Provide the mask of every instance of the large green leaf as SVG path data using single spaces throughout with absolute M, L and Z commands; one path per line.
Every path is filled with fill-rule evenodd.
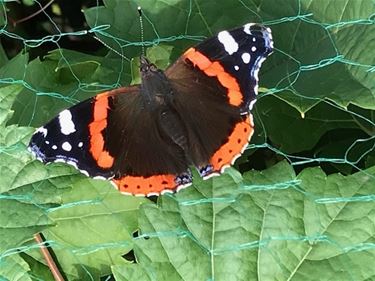
M 121 280 L 139 280 L 140 276 L 145 280 L 256 280 L 369 280 L 375 271 L 371 265 L 375 262 L 374 242 L 373 237 L 375 233 L 375 207 L 371 198 L 375 181 L 375 169 L 371 169 L 346 177 L 336 174 L 327 177 L 319 168 L 305 169 L 298 177 L 294 173 L 293 168 L 285 162 L 281 162 L 264 172 L 252 171 L 245 173 L 243 181 L 239 175 L 232 170 L 224 176 L 204 182 L 196 181 L 194 187 L 184 190 L 175 196 L 163 196 L 159 206 L 153 205 L 143 205 L 141 209 L 140 224 L 140 236 L 135 239 L 135 253 L 138 263 L 134 268 L 130 265 L 118 266 L 114 268 L 115 275 Z
M 70 192 L 63 195 L 63 205 L 54 209 L 50 209 L 49 216 L 56 226 L 44 232 L 45 236 L 55 244 L 54 250 L 58 261 L 64 272 L 69 278 L 69 280 L 89 280 L 93 277 L 97 278 L 110 273 L 110 266 L 118 264 L 123 261 L 122 256 L 133 248 L 132 237 L 132 233 L 136 231 L 138 227 L 137 217 L 138 213 L 138 206 L 145 200 L 134 197 L 123 196 L 105 181 L 85 180 L 77 181 L 73 186 L 74 193 Z
M 272 59 L 275 66 L 264 77 L 264 82 L 268 84 L 272 81 L 278 96 L 303 113 L 324 99 L 332 100 L 342 107 L 346 107 L 351 103 L 369 109 L 375 109 L 374 73 L 372 69 L 375 62 L 375 57 L 372 53 L 375 35 L 375 27 L 371 19 L 375 7 L 375 3 L 370 0 L 361 1 L 361 6 L 355 1 L 331 1 L 319 0 L 307 1 L 297 1 L 300 5 L 293 6 L 290 16 L 298 16 L 291 22 L 279 23 L 277 15 L 283 18 L 287 16 L 285 7 L 276 11 L 276 7 L 282 7 L 277 4 L 270 12 L 274 15 L 272 28 L 275 39 L 276 52 Z

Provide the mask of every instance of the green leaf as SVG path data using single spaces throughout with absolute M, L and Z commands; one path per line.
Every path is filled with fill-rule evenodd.
M 370 265 L 375 262 L 374 245 L 372 238 L 375 233 L 375 207 L 371 200 L 375 178 L 375 168 L 346 177 L 335 173 L 328 177 L 318 168 L 305 169 L 300 175 L 296 176 L 291 166 L 285 162 L 281 162 L 264 172 L 253 171 L 246 173 L 242 182 L 240 176 L 231 170 L 223 176 L 203 182 L 197 180 L 193 186 L 173 196 L 162 196 L 158 206 L 154 205 L 145 205 L 141 206 L 140 227 L 140 236 L 135 239 L 135 253 L 138 265 L 118 265 L 115 269 L 117 280 L 138 280 L 147 273 L 149 280 L 227 280 L 369 280 L 375 271 Z
M 274 147 L 276 147 L 284 153 L 290 154 L 312 149 L 317 144 L 324 134 L 335 129 L 347 130 L 352 129 L 361 129 L 358 125 L 355 119 L 351 113 L 335 107 L 323 102 L 318 104 L 303 116 L 295 109 L 281 100 L 273 96 L 266 96 L 259 99 L 256 105 L 254 113 L 255 115 L 255 120 L 257 140 L 254 144 L 263 144 L 270 141 Z M 353 134 L 351 138 L 355 139 L 360 136 Z
M 306 112 L 322 100 L 328 99 L 345 108 L 351 103 L 367 109 L 375 109 L 375 87 L 373 82 L 373 73 L 372 68 L 375 62 L 374 56 L 370 50 L 374 49 L 375 28 L 370 19 L 375 6 L 374 2 L 370 0 L 362 1 L 360 6 L 354 1 L 339 1 L 333 2 L 321 0 L 309 1 L 299 1 L 300 5 L 291 5 L 289 9 L 290 15 L 304 15 L 289 23 L 271 26 L 277 50 L 271 58 L 274 66 L 269 68 L 262 80 L 268 85 L 273 82 L 276 87 L 277 95 L 302 113 Z M 275 12 L 275 9 L 270 9 L 273 19 L 277 19 L 277 14 L 286 16 L 285 8 Z M 266 10 L 268 4 L 263 6 Z
M 0 274 L 0 280 L 13 280 L 26 281 L 30 281 L 32 280 L 28 273 L 30 269 L 28 265 L 23 259 L 16 255 L 12 256 L 10 256 L 1 261 Z
M 293 269 L 291 276 L 296 279 L 307 278 L 304 280 L 314 280 L 312 273 L 316 273 L 316 268 L 320 267 L 325 274 L 320 276 L 318 280 L 368 280 L 372 278 L 375 269 L 370 266 L 375 260 L 373 239 L 374 235 L 374 205 L 372 199 L 373 193 L 375 169 L 372 168 L 347 177 L 337 174 L 327 177 L 319 167 L 303 171 L 298 177 L 301 181 L 301 188 L 309 192 L 310 198 L 304 201 L 304 227 L 308 237 L 317 236 L 321 237 L 323 241 L 312 241 L 305 243 L 298 266 Z
M 53 281 L 55 280 L 49 268 L 44 264 L 40 262 L 39 262 L 28 255 L 26 254 L 21 254 L 21 257 L 26 261 L 29 266 L 33 276 L 34 280 L 38 280 L 37 278 L 39 278 L 39 280 L 47 281 Z
M 124 196 L 116 190 L 106 181 L 90 180 L 86 178 L 73 183 L 72 187 L 74 192 L 69 191 L 62 195 L 62 205 L 49 210 L 49 217 L 56 226 L 43 232 L 47 239 L 53 241 L 53 249 L 60 265 L 67 276 L 73 280 L 91 280 L 90 276 L 99 277 L 110 273 L 110 266 L 123 262 L 122 256 L 133 248 L 132 234 L 138 227 L 137 217 L 139 205 L 145 200 L 135 197 Z
M 0 67 L 4 66 L 7 62 L 8 63 L 9 60 L 5 51 L 2 45 L 0 43 Z
M 115 278 L 115 280 L 124 280 L 122 281 L 135 280 L 150 281 L 152 280 L 141 266 L 137 264 L 133 264 L 129 265 L 130 264 L 127 264 L 123 265 L 117 265 L 112 267 L 112 271 Z

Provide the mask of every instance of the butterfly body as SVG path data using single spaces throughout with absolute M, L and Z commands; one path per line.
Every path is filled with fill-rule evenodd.
M 163 72 L 144 57 L 140 59 L 141 84 L 117 89 L 100 94 L 61 112 L 58 116 L 36 131 L 30 142 L 30 148 L 37 158 L 45 162 L 63 161 L 73 165 L 90 176 L 110 179 L 122 192 L 137 195 L 151 195 L 175 191 L 191 183 L 192 179 L 190 168 L 195 166 L 203 178 L 220 173 L 242 153 L 253 133 L 253 123 L 250 111 L 255 101 L 257 90 L 259 68 L 263 60 L 271 53 L 273 46 L 270 30 L 260 25 L 248 24 L 231 31 L 224 31 L 188 50 L 173 64 Z

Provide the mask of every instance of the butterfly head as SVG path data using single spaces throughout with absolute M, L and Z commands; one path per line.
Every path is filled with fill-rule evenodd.
M 156 65 L 152 63 L 143 55 L 140 58 L 140 69 L 142 76 L 146 74 L 154 72 L 158 72 L 160 71 L 156 66 Z

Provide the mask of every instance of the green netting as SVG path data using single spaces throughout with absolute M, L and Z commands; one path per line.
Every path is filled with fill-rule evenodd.
M 51 35 L 39 38 L 29 38 L 16 30 L 10 19 L 16 1 L 1 1 L 1 33 L 3 41 L 22 43 L 23 50 L 9 59 L 1 47 L 0 54 L 0 280 L 54 280 L 39 247 L 48 246 L 66 280 L 205 280 L 375 280 L 375 125 L 375 3 L 371 0 L 328 1 L 324 0 L 236 0 L 226 1 L 180 0 L 148 1 L 107 0 L 83 11 L 88 27 L 73 31 L 63 30 L 57 16 L 44 8 L 48 2 L 22 1 L 38 7 Z M 88 179 L 65 164 L 44 165 L 32 158 L 26 148 L 34 128 L 43 124 L 62 110 L 99 92 L 139 81 L 135 63 L 144 45 L 149 58 L 162 67 L 173 61 L 188 47 L 221 30 L 239 26 L 248 22 L 258 22 L 271 27 L 276 49 L 263 65 L 260 74 L 260 93 L 253 112 L 256 131 L 246 152 L 224 175 L 204 181 L 195 174 L 194 185 L 174 195 L 162 195 L 155 204 L 148 199 L 123 196 L 106 181 Z M 94 55 L 62 48 L 60 43 L 66 37 L 77 38 L 97 36 L 106 44 L 124 56 L 119 56 L 105 47 Z M 140 26 L 137 10 L 138 4 L 143 8 L 144 42 L 140 40 Z M 47 45 L 54 47 L 47 55 L 34 56 Z M 43 233 L 46 242 L 36 244 L 35 233 Z

